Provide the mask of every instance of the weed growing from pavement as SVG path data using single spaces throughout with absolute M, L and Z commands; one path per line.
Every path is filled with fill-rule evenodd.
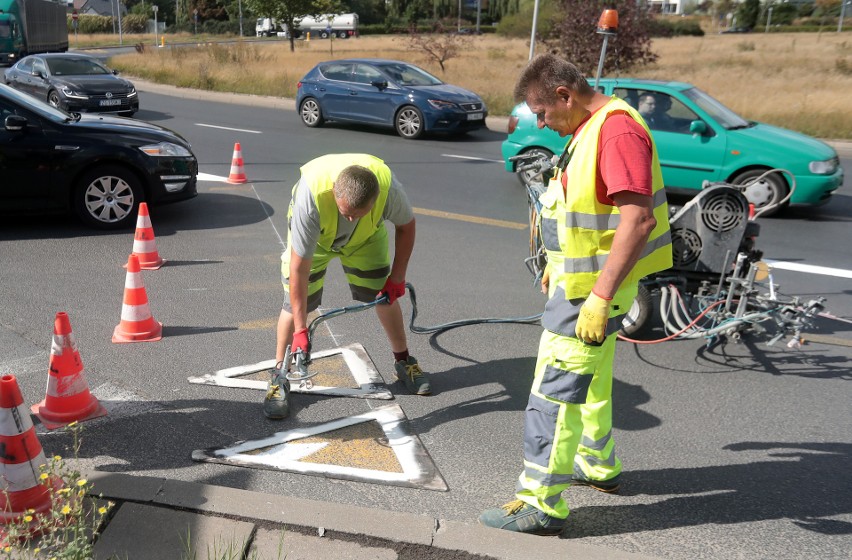
M 49 457 L 46 464 L 40 466 L 39 483 L 47 488 L 51 504 L 51 508 L 41 514 L 30 509 L 21 517 L 3 527 L 3 540 L 0 549 L 4 554 L 3 558 L 13 558 L 22 560 L 39 559 L 62 560 L 90 560 L 93 556 L 93 541 L 109 511 L 114 504 L 86 496 L 92 494 L 93 485 L 59 455 Z M 76 460 L 80 447 L 80 426 L 75 422 L 65 428 L 73 437 L 72 453 Z
M 285 560 L 287 555 L 283 555 L 284 539 L 285 532 L 282 530 L 279 535 L 275 559 L 268 559 L 260 554 L 255 548 L 248 549 L 253 537 L 244 540 L 239 544 L 235 541 L 226 541 L 218 536 L 212 546 L 208 545 L 206 556 L 201 556 L 192 544 L 191 533 L 188 529 L 186 537 L 182 539 L 184 549 L 180 560 Z

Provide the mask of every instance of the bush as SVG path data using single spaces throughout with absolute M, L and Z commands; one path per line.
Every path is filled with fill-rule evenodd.
M 77 32 L 80 34 L 112 34 L 116 28 L 113 24 L 113 18 L 109 16 L 101 16 L 84 14 L 78 16 L 78 22 Z M 144 34 L 147 30 L 147 16 L 139 14 L 129 14 L 121 17 L 121 27 L 123 33 L 136 34 Z M 74 33 L 73 21 L 70 15 L 67 18 L 67 26 L 69 33 Z
M 698 20 L 679 18 L 675 19 L 667 18 L 655 18 L 651 20 L 649 28 L 649 33 L 651 37 L 697 36 L 704 36 L 704 32 L 701 28 Z

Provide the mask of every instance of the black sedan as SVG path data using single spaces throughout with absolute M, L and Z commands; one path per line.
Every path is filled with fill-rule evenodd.
M 131 116 L 140 109 L 137 91 L 131 82 L 117 75 L 117 71 L 109 69 L 96 59 L 88 55 L 68 53 L 48 53 L 27 56 L 5 71 L 5 83 L 10 86 L 46 101 L 50 104 L 69 112 L 81 112 L 118 113 L 124 116 Z
M 11 214 L 65 212 L 72 210 L 88 225 L 103 229 L 125 228 L 134 225 L 140 202 L 156 205 L 195 197 L 198 164 L 189 143 L 177 133 L 156 125 L 120 117 L 68 113 L 0 83 L 0 212 Z
M 326 120 L 359 123 L 394 127 L 399 135 L 408 139 L 415 139 L 427 132 L 461 134 L 484 127 L 487 111 L 484 101 L 476 94 L 458 86 L 447 84 L 419 67 L 402 61 L 382 59 L 348 59 L 322 62 L 306 74 L 297 84 L 297 104 L 301 120 L 307 127 L 318 127 Z

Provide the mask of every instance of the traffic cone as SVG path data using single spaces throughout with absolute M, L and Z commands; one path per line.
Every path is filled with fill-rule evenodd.
M 137 256 L 139 260 L 140 268 L 144 270 L 156 270 L 163 266 L 166 261 L 159 256 L 157 249 L 155 237 L 148 210 L 147 203 L 141 202 L 139 208 L 135 233 L 132 253 Z
M 27 410 L 15 376 L 11 375 L 3 375 L 0 379 L 0 444 L 3 450 L 0 460 L 0 523 L 7 524 L 15 521 L 26 515 L 37 515 L 49 511 L 52 505 L 50 487 L 39 483 L 40 477 L 40 466 L 48 464 L 29 414 Z M 58 484 L 56 480 L 51 480 L 52 485 Z
M 142 281 L 139 261 L 137 255 L 131 254 L 128 259 L 123 303 L 120 323 L 116 326 L 112 339 L 113 343 L 122 343 L 152 341 L 159 341 L 162 337 L 162 324 L 154 320 L 149 308 L 147 295 Z
M 240 142 L 235 143 L 235 144 L 229 176 L 227 180 L 228 183 L 237 184 L 247 183 L 247 178 L 244 172 L 244 167 Z
M 107 412 L 97 399 L 91 394 L 85 378 L 82 360 L 77 349 L 69 318 L 65 312 L 58 312 L 55 318 L 47 385 L 45 400 L 30 408 L 48 429 L 55 429 L 76 421 L 82 421 L 106 415 Z

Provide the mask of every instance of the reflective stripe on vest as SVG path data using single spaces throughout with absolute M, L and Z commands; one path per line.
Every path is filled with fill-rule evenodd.
M 311 190 L 313 199 L 319 213 L 320 225 L 320 235 L 317 246 L 329 252 L 336 238 L 339 213 L 333 191 L 334 182 L 346 166 L 358 165 L 367 168 L 377 177 L 379 185 L 379 195 L 370 213 L 360 219 L 347 243 L 338 251 L 347 256 L 368 240 L 379 228 L 384 227 L 382 216 L 384 211 L 391 182 L 391 171 L 381 159 L 367 154 L 331 154 L 314 159 L 301 167 L 301 177 Z M 293 189 L 293 199 L 299 183 Z
M 607 117 L 616 112 L 626 114 L 641 124 L 651 138 L 652 152 L 652 182 L 653 212 L 656 224 L 636 264 L 624 281 L 623 285 L 636 282 L 649 274 L 667 269 L 672 266 L 671 240 L 668 218 L 668 210 L 657 151 L 649 130 L 638 112 L 621 99 L 613 97 L 606 105 L 593 114 L 580 133 L 574 136 L 567 149 L 573 153 L 564 172 L 570 180 L 567 191 L 563 190 L 560 172 L 550 182 L 547 191 L 540 197 L 542 230 L 552 273 L 557 275 L 556 282 L 564 291 L 567 299 L 587 297 L 605 264 L 611 248 L 616 228 L 620 222 L 620 213 L 617 207 L 601 203 L 597 199 L 595 186 L 598 173 L 597 165 L 600 131 Z

